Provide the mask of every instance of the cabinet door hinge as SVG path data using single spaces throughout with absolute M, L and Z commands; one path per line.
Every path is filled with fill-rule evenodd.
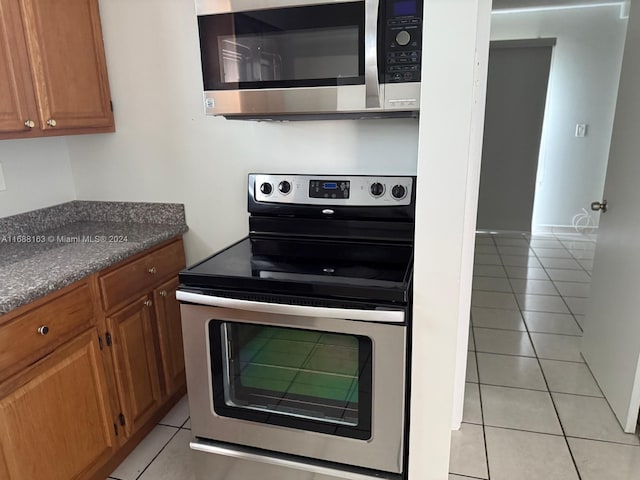
M 111 332 L 106 332 L 105 336 L 106 340 L 106 342 L 107 346 L 111 347 L 113 343 L 112 341 L 112 337 L 110 333 Z
M 119 435 L 118 428 L 116 424 L 116 423 L 113 424 L 114 428 L 115 436 L 118 436 Z
M 103 337 L 99 336 L 98 335 L 99 345 L 100 350 L 103 350 L 104 347 L 102 338 Z
M 110 101 L 110 107 L 112 113 L 114 110 L 113 103 L 114 102 Z
M 126 425 L 125 416 L 124 417 L 123 413 L 120 413 L 118 418 L 121 426 L 125 426 Z

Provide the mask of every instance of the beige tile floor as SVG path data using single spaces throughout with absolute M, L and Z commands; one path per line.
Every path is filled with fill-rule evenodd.
M 623 433 L 580 354 L 581 326 L 586 300 L 589 294 L 590 271 L 595 245 L 591 240 L 580 237 L 562 237 L 488 236 L 478 235 L 464 415 L 461 431 L 453 432 L 449 480 L 640 480 L 640 441 L 637 436 Z M 109 477 L 115 480 L 193 480 L 188 446 L 191 436 L 188 406 L 186 396 L 159 424 Z M 558 262 L 550 259 L 565 259 L 573 262 Z
M 469 352 L 464 416 L 461 430 L 453 433 L 449 480 L 491 479 L 495 480 L 640 480 L 640 441 L 637 435 L 630 435 L 623 432 L 580 353 L 581 327 L 588 297 L 595 244 L 592 238 L 572 236 L 479 235 L 476 240 L 476 247 Z
M 189 448 L 191 437 L 188 402 L 186 395 L 159 423 L 151 432 L 111 475 L 109 479 L 120 480 L 194 480 L 195 478 L 191 469 L 191 456 Z

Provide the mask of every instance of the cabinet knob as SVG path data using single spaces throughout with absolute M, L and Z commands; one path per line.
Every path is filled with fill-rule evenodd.
M 26 120 L 24 123 L 25 127 L 30 129 L 34 128 L 36 124 L 35 123 L 33 120 Z
M 37 331 L 40 335 L 45 336 L 49 333 L 49 327 L 45 325 L 41 325 L 37 330 Z
M 148 271 L 149 273 L 153 275 L 157 273 L 157 270 L 155 266 L 148 269 Z
M 167 291 L 165 290 L 163 290 L 159 292 L 160 296 L 165 297 L 167 297 Z
M 144 303 L 145 306 L 150 307 L 154 304 L 153 303 L 151 300 L 146 300 Z
M 51 127 L 55 127 L 57 124 L 56 120 L 54 119 L 50 119 L 46 121 L 47 125 Z

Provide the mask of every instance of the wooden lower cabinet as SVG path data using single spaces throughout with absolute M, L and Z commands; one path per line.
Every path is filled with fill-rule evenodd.
M 176 293 L 179 283 L 177 278 L 172 278 L 155 289 L 153 294 L 160 352 L 165 384 L 165 395 L 170 396 L 185 386 L 186 380 L 180 310 L 180 305 L 176 298 Z
M 0 480 L 104 480 L 186 392 L 179 305 L 175 297 L 178 271 L 185 265 L 182 239 L 174 239 L 125 261 L 0 317 L 0 425 Z M 108 279 L 123 279 L 131 270 L 131 265 L 143 263 L 147 277 L 127 299 L 110 291 Z
M 116 441 L 111 409 L 109 404 L 103 363 L 97 331 L 93 328 L 70 342 L 40 362 L 0 386 L 0 475 L 2 479 L 21 480 L 45 479 L 50 480 L 73 480 L 84 478 L 107 461 L 114 452 Z
M 109 331 L 107 343 L 112 347 L 113 357 L 116 373 L 116 379 L 120 402 L 122 409 L 121 425 L 125 428 L 126 435 L 129 436 L 145 424 L 157 410 L 161 402 L 161 397 L 156 353 L 152 329 L 152 302 L 147 295 L 137 299 L 131 304 L 108 318 L 107 323 Z

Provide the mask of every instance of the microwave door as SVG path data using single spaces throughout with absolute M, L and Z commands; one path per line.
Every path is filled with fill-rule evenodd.
M 235 0 L 232 7 L 227 2 L 199 0 L 198 11 L 206 113 L 227 116 L 348 113 L 353 112 L 380 112 L 383 106 L 379 67 L 380 24 L 379 16 L 380 0 Z

